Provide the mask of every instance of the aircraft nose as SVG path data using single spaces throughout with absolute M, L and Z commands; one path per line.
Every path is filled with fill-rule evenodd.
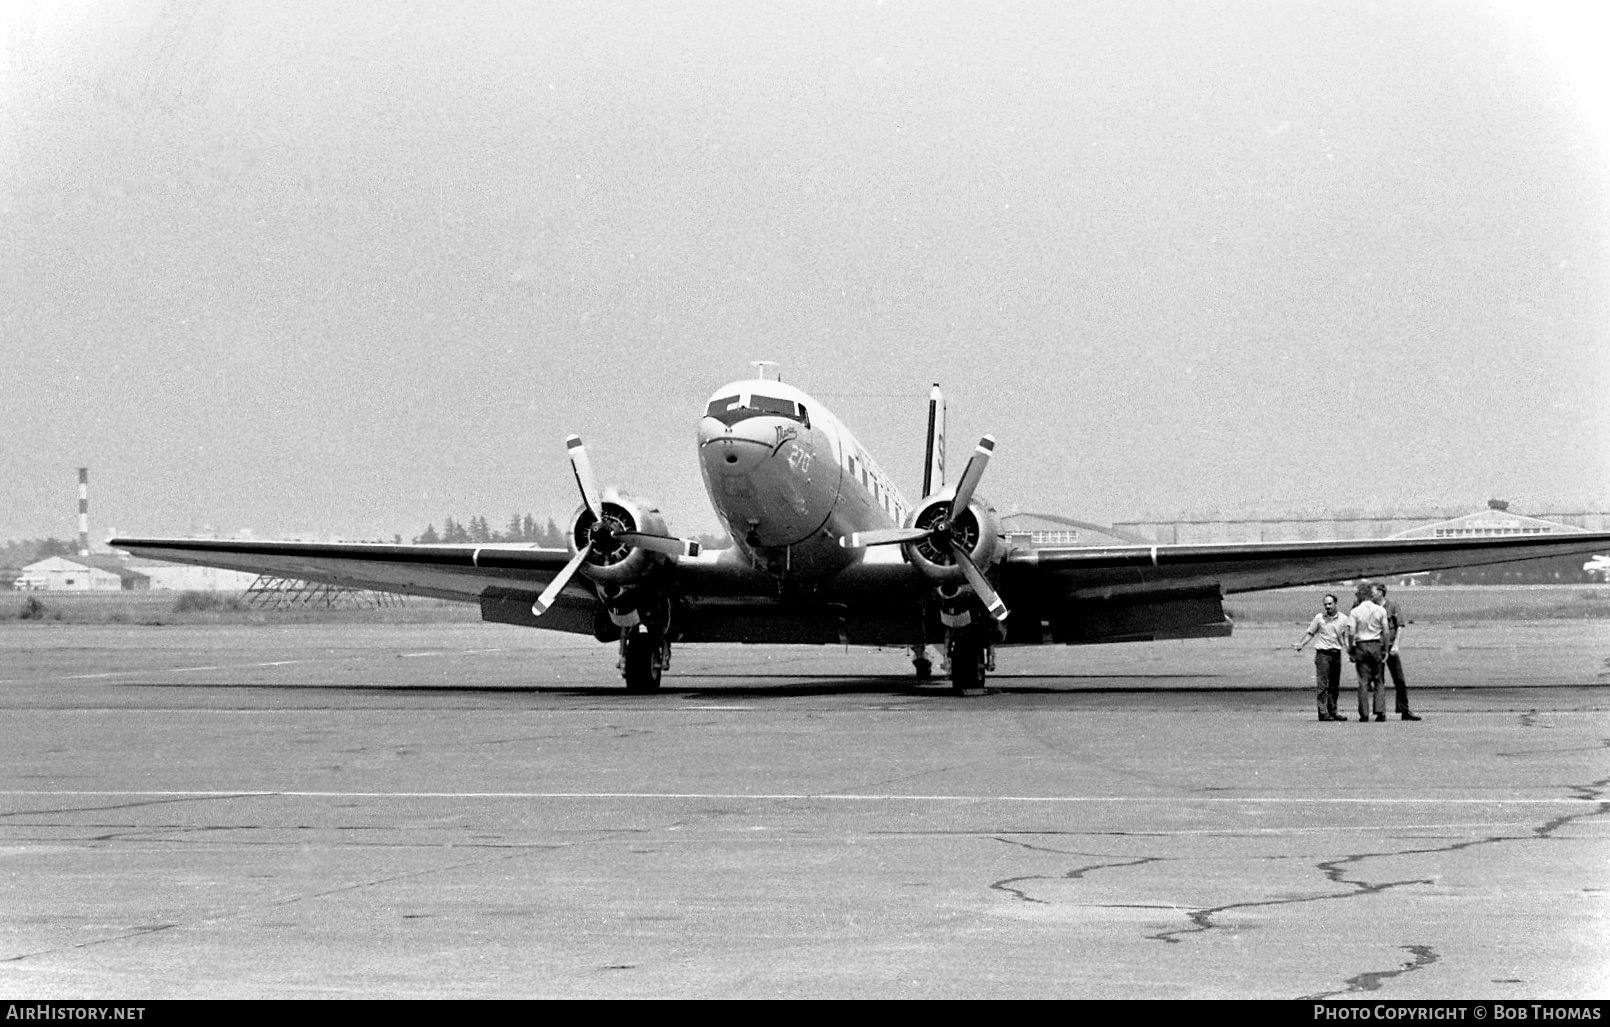
M 729 426 L 712 417 L 702 419 L 698 432 L 701 458 L 710 471 L 722 476 L 748 474 L 760 467 L 775 451 L 775 432 L 770 425 L 757 424 L 758 417 Z

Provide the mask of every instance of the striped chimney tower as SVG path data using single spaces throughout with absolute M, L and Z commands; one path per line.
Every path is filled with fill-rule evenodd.
M 82 467 L 78 469 L 79 479 L 79 536 L 78 555 L 83 556 L 89 556 L 87 491 L 88 481 L 88 467 Z

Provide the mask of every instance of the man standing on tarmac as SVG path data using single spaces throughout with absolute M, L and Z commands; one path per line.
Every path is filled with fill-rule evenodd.
M 1363 722 L 1370 720 L 1370 705 L 1372 695 L 1374 719 L 1379 722 L 1385 722 L 1384 703 L 1384 667 L 1388 629 L 1386 610 L 1372 600 L 1373 587 L 1364 581 L 1357 586 L 1357 601 L 1350 614 L 1353 643 L 1352 653 L 1357 672 L 1359 720 Z
M 1376 583 L 1375 588 L 1375 601 L 1385 610 L 1388 622 L 1387 645 L 1385 668 L 1389 673 L 1395 688 L 1396 711 L 1404 721 L 1417 721 L 1423 719 L 1411 711 L 1407 697 L 1406 683 L 1399 654 L 1399 645 L 1402 629 L 1406 623 L 1403 619 L 1397 601 L 1386 598 L 1388 589 L 1384 583 Z
M 1337 596 L 1328 593 L 1323 599 L 1323 611 L 1315 616 L 1299 642 L 1294 644 L 1294 651 L 1300 651 L 1311 637 L 1314 641 L 1317 718 L 1322 722 L 1342 722 L 1348 718 L 1337 714 L 1342 655 L 1349 643 L 1351 623 L 1348 617 L 1339 613 Z

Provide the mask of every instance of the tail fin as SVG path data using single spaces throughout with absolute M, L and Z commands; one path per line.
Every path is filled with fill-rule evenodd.
M 930 399 L 922 497 L 926 498 L 943 489 L 945 484 L 944 464 L 945 460 L 945 402 L 939 386 L 935 383 L 930 394 Z

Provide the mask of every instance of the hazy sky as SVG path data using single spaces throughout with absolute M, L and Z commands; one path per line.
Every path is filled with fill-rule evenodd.
M 762 357 L 840 414 L 910 494 L 917 490 L 928 384 L 947 389 L 956 452 L 987 430 L 999 444 L 983 490 L 999 505 L 1105 521 L 1146 514 L 1470 503 L 1500 495 L 1522 510 L 1610 503 L 1610 117 L 1601 65 L 1610 22 L 1593 7 L 1417 2 L 704 3 L 0 2 L 0 538 L 76 532 L 76 467 L 91 466 L 93 530 L 177 535 L 205 525 L 275 534 L 412 535 L 447 516 L 567 515 L 576 502 L 562 438 L 583 433 L 601 477 L 660 502 L 680 531 L 716 530 L 696 469 L 693 429 L 706 398 Z

